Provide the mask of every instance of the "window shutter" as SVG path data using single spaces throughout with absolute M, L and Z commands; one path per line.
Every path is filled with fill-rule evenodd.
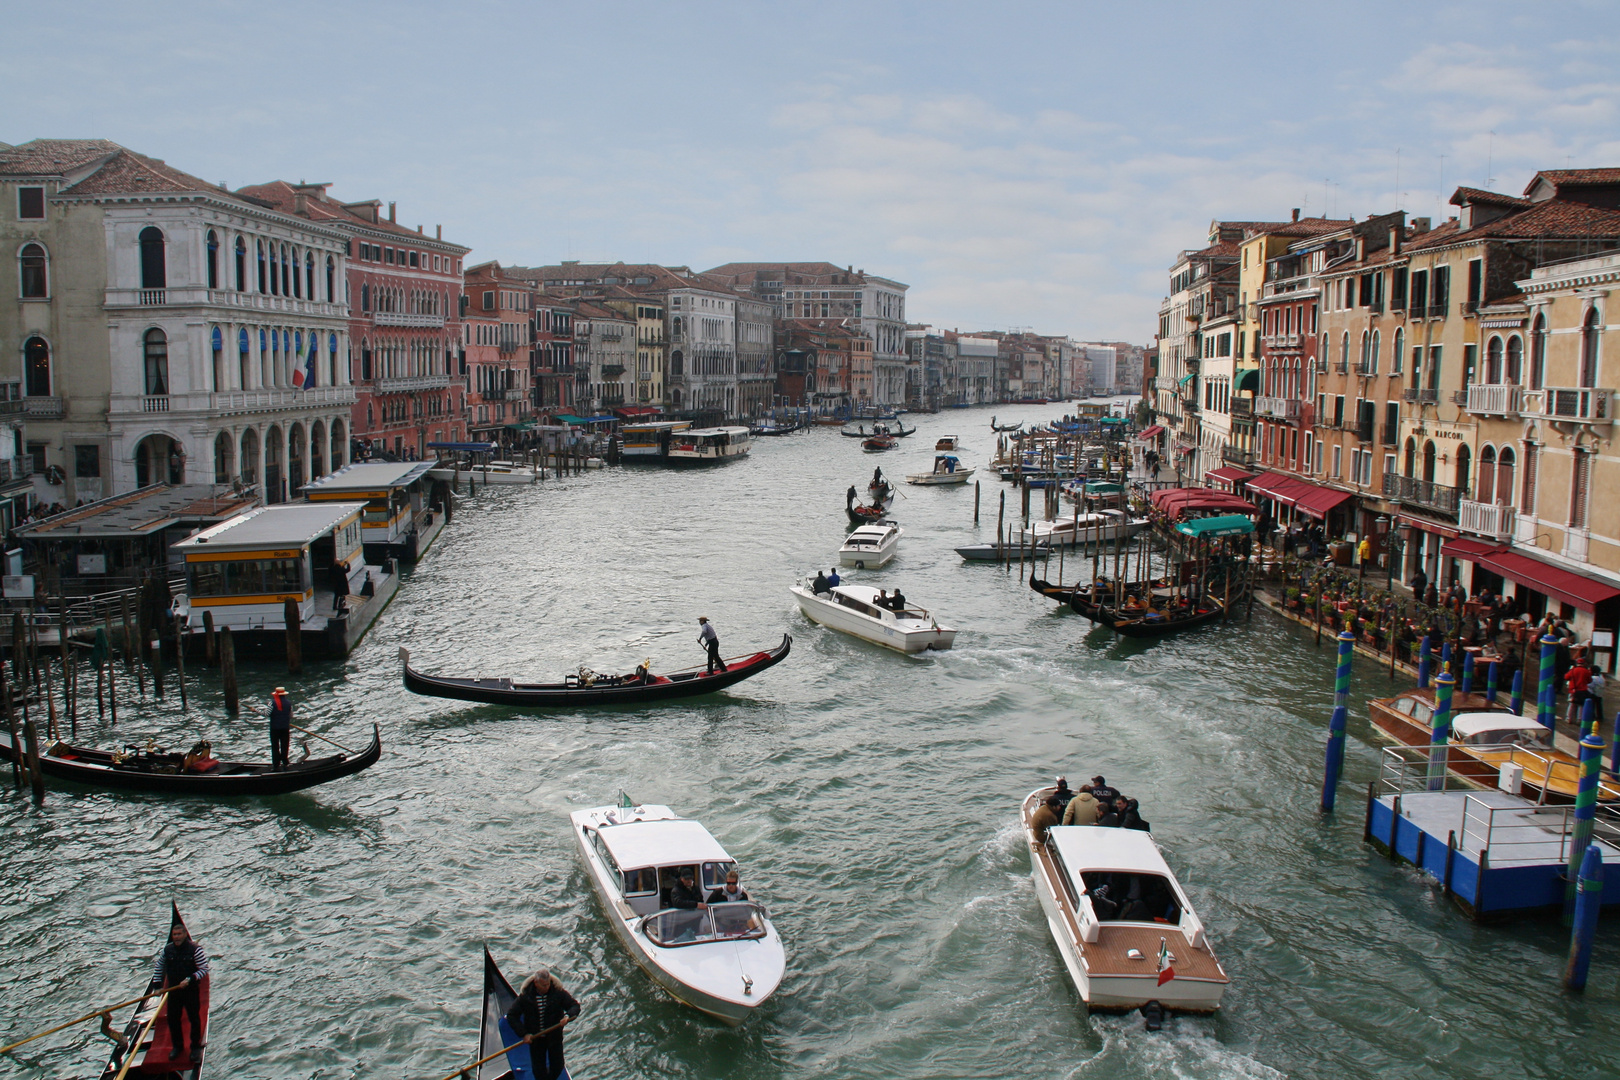
M 1524 473 L 1521 498 L 1520 513 L 1532 517 L 1535 511 L 1535 492 L 1537 479 L 1539 456 L 1539 447 L 1533 444 L 1526 444 L 1525 451 Z

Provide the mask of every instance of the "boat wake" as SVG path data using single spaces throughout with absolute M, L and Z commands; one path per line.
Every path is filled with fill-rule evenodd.
M 1096 1054 L 1067 1073 L 1068 1078 L 1135 1076 L 1189 1080 L 1281 1080 L 1287 1075 L 1249 1056 L 1222 1045 L 1214 1035 L 1218 1023 L 1214 1017 L 1184 1015 L 1167 1017 L 1161 1031 L 1146 1032 L 1141 1015 L 1135 1012 L 1121 1015 L 1097 1013 L 1088 1017 L 1092 1028 L 1103 1044 Z

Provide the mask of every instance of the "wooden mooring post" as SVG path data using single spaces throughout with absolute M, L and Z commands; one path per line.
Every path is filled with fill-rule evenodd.
M 288 671 L 294 674 L 301 672 L 301 615 L 299 603 L 290 598 L 284 601 L 284 622 L 286 637 L 286 648 Z
M 34 722 L 31 718 L 24 721 L 24 734 L 29 770 L 31 774 L 32 798 L 35 805 L 43 805 L 45 794 L 43 777 L 39 762 L 39 741 L 37 728 Z
M 176 659 L 177 665 L 177 679 L 183 712 L 189 711 L 185 678 L 185 664 L 186 636 L 185 631 L 189 620 L 175 620 L 175 629 Z
M 224 704 L 227 713 L 235 717 L 239 712 L 238 689 L 233 635 L 230 626 L 223 626 L 218 631 L 220 664 L 223 684 Z
M 215 666 L 218 661 L 218 644 L 215 632 L 213 613 L 211 609 L 205 609 L 203 616 L 203 622 L 205 642 L 205 661 L 210 666 Z

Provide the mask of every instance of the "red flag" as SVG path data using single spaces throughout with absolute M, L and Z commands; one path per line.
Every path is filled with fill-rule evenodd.
M 1173 966 L 1167 966 L 1159 972 L 1157 985 L 1161 986 L 1175 977 Z
M 1175 977 L 1166 939 L 1161 937 L 1160 947 L 1158 957 L 1158 976 L 1157 985 L 1161 986 Z

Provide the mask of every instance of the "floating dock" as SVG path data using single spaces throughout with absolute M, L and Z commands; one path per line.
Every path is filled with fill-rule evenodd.
M 1419 868 L 1440 884 L 1443 892 L 1473 918 L 1482 922 L 1527 912 L 1562 909 L 1565 903 L 1571 836 L 1575 823 L 1575 805 L 1544 805 L 1504 791 L 1472 785 L 1443 768 L 1431 779 L 1428 747 L 1387 747 L 1380 779 L 1369 787 L 1364 838 L 1381 852 Z M 1604 905 L 1620 904 L 1620 810 L 1599 805 L 1591 839 L 1601 848 L 1604 860 Z

